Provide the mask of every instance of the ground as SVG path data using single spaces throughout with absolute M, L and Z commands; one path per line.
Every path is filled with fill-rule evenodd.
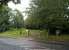
M 0 37 L 6 37 L 13 38 L 26 37 L 27 36 L 27 32 L 26 29 L 22 28 L 19 29 L 15 28 L 11 28 L 11 29 L 5 32 L 1 32 L 0 35 Z
M 39 49 L 39 50 L 43 50 L 44 49 L 44 50 L 69 50 L 69 43 L 68 42 L 65 42 L 62 44 L 62 42 L 61 43 L 60 42 L 58 43 L 59 40 L 58 38 L 60 37 L 57 37 L 58 41 L 56 41 L 56 43 L 55 42 L 52 42 L 52 40 L 54 41 L 53 39 L 56 39 L 52 37 L 56 37 L 56 36 L 53 36 L 51 37 L 51 36 L 49 37 L 48 34 L 46 34 L 47 32 L 45 30 L 29 30 L 29 32 L 28 31 L 27 29 L 23 29 L 23 28 L 22 29 L 13 29 L 5 32 L 0 33 L 0 50 L 31 50 L 31 49 L 33 50 L 33 49 L 38 50 Z M 46 43 L 41 42 L 41 40 L 45 40 L 45 41 L 48 41 L 48 39 L 47 38 L 49 38 L 50 39 L 50 42 Z M 44 34 L 42 34 L 43 32 Z M 30 37 L 29 35 L 31 35 Z M 46 35 L 46 38 L 45 38 Z M 61 38 L 61 35 L 60 38 Z M 67 38 L 68 36 L 66 37 Z M 59 39 L 62 40 L 62 39 Z M 30 34 L 29 33 L 30 33 Z M 41 34 L 40 34 L 41 33 Z M 40 36 L 39 35 L 40 35 Z M 64 36 L 65 37 L 65 36 Z M 36 38 L 37 38 L 37 39 Z M 52 38 L 52 39 L 51 38 Z M 64 40 L 64 39 L 63 39 Z M 68 39 L 67 39 L 68 40 Z M 59 44 L 60 43 L 60 44 Z
M 51 41 L 69 41 L 69 35 L 58 35 L 60 36 L 56 35 L 49 35 L 46 30 L 30 30 L 22 28 L 20 29 L 12 29 L 5 32 L 0 33 L 0 37 L 4 37 L 15 38 L 26 37 L 31 36 L 36 39 L 39 40 L 37 39 L 42 40 L 43 40 L 46 41 L 44 40 L 48 41 L 46 40 Z
M 30 32 L 32 36 L 33 37 L 38 40 L 45 41 L 62 41 L 63 42 L 68 41 L 69 43 L 69 34 L 56 35 L 52 35 L 48 34 L 48 31 L 46 30 L 30 30 Z
M 5 38 L 0 38 L 0 49 L 3 50 L 31 50 L 35 49 L 36 50 L 36 49 L 43 50 L 69 50 L 68 46 L 66 45 L 53 44 L 46 44 L 34 41 L 32 38 L 23 38 L 17 39 Z

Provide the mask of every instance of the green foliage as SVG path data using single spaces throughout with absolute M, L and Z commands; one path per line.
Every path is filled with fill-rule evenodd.
M 7 6 L 3 5 L 0 7 L 0 32 L 2 32 L 8 29 L 8 28 L 9 22 L 8 24 L 9 14 L 8 16 L 9 8 L 8 10 Z
M 6 3 L 6 6 L 9 1 L 13 1 L 15 4 L 20 3 L 20 0 L 16 0 L 18 1 L 16 3 L 15 0 L 0 0 L 0 5 L 5 5 Z
M 45 42 L 50 41 L 50 42 L 55 41 L 59 42 L 64 41 L 62 42 L 66 41 L 69 41 L 69 35 L 66 35 L 66 34 L 58 36 L 59 35 L 49 35 L 47 30 L 30 30 L 31 36 L 36 40 L 41 42 Z M 62 34 L 63 34 L 63 33 L 62 32 Z
M 10 26 L 17 27 L 15 28 L 20 28 L 24 26 L 24 24 L 23 15 L 17 10 L 14 11 L 10 10 L 12 11 L 8 14 L 11 16 L 9 20 Z M 15 13 L 14 14 L 14 12 L 15 12 Z
M 42 28 L 48 28 L 50 30 L 50 29 L 54 29 L 54 31 L 56 31 L 55 29 L 64 30 L 64 29 L 67 29 L 68 26 L 68 30 L 69 28 L 68 25 L 69 25 L 69 21 L 68 18 L 66 18 L 64 16 L 65 15 L 65 12 L 66 10 L 65 9 L 68 9 L 66 8 L 66 4 L 69 3 L 69 0 L 32 0 L 30 6 L 31 6 L 29 13 L 28 13 L 28 16 L 30 16 L 29 20 L 27 20 L 28 22 L 27 23 L 30 23 L 32 26 L 31 27 L 33 27 L 33 25 L 35 25 L 35 27 L 38 27 L 39 28 L 39 27 L 42 27 Z M 67 11 L 68 11 L 68 10 Z M 66 13 L 67 14 L 67 13 Z M 67 16 L 66 17 L 67 17 Z M 35 23 L 35 24 L 34 23 Z M 62 31 L 61 32 L 62 32 Z
M 0 37 L 6 37 L 13 38 L 26 37 L 28 36 L 27 33 L 26 29 L 22 28 L 18 29 L 14 28 L 9 28 L 11 29 L 5 32 L 1 32 L 0 34 Z M 20 33 L 21 31 L 21 35 Z
M 11 10 L 12 9 L 8 8 L 7 3 L 12 0 L 0 0 L 0 32 L 3 32 L 9 29 L 11 25 L 12 27 L 12 24 L 14 28 L 15 27 L 19 28 L 23 27 L 23 23 L 24 25 L 23 21 L 23 17 L 21 13 L 17 10 L 14 10 L 18 13 L 14 14 L 13 13 L 15 12 L 11 13 L 10 14 Z M 19 0 L 16 1 L 19 2 Z M 9 18 L 12 17 L 12 19 Z M 13 0 L 13 2 L 14 2 L 14 1 Z

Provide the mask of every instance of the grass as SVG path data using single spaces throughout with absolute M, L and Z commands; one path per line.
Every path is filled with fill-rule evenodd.
M 48 41 L 69 41 L 69 35 L 62 35 L 58 36 L 54 35 L 49 35 L 48 37 Z
M 54 35 L 48 35 L 48 32 L 45 30 L 29 30 L 29 32 L 31 36 L 32 37 L 36 39 L 36 40 L 49 41 L 69 41 L 69 35 L 62 35 L 58 36 Z M 22 28 L 20 29 L 11 29 L 5 32 L 0 33 L 0 37 L 4 37 L 17 38 L 24 37 L 28 37 L 28 33 L 27 29 Z
M 58 35 L 60 36 L 54 35 L 48 35 L 48 32 L 45 30 L 31 30 L 32 37 L 33 37 L 38 40 L 45 41 L 69 41 L 69 35 Z
M 20 28 L 22 29 L 12 29 L 5 32 L 0 33 L 0 37 L 8 37 L 13 38 L 26 37 L 27 36 L 27 32 L 26 29 Z

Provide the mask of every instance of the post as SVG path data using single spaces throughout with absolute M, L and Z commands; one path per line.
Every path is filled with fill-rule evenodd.
M 59 35 L 60 34 L 60 30 L 56 30 L 56 35 Z
M 26 30 L 27 34 L 28 38 L 29 36 L 29 30 Z

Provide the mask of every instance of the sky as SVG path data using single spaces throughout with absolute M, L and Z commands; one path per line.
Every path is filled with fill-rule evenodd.
M 30 0 L 19 0 L 22 2 L 18 4 L 14 4 L 12 1 L 8 2 L 8 7 L 12 9 L 13 10 L 17 9 L 18 10 L 21 12 L 24 17 L 24 20 L 26 20 L 28 16 L 27 17 L 25 13 L 22 12 L 25 11 L 27 7 L 30 7 L 29 3 L 30 5 Z

